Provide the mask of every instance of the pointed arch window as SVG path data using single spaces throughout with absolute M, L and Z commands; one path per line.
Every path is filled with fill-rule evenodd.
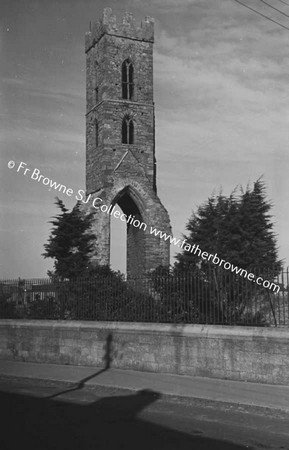
M 133 144 L 134 142 L 134 126 L 133 119 L 127 116 L 125 117 L 124 118 L 122 124 L 122 143 L 127 144 Z
M 122 67 L 122 98 L 125 99 L 132 100 L 133 96 L 134 88 L 134 84 L 133 80 L 134 76 L 134 70 L 132 62 L 128 59 L 127 59 L 123 62 Z

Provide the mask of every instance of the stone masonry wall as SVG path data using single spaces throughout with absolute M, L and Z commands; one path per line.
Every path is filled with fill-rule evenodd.
M 155 324 L 134 323 L 82 322 L 48 321 L 0 320 L 0 359 L 12 360 L 61 364 L 84 365 L 103 367 L 109 359 L 114 368 L 208 377 L 235 380 L 289 385 L 289 329 L 284 329 L 245 327 Z
M 109 207 L 118 204 L 127 218 L 131 213 L 148 226 L 146 231 L 127 226 L 127 278 L 139 277 L 160 265 L 169 266 L 170 243 L 148 233 L 151 226 L 171 235 L 169 215 L 157 195 L 156 190 L 155 125 L 153 94 L 153 60 L 154 20 L 148 17 L 138 26 L 133 16 L 126 13 L 121 20 L 117 19 L 110 8 L 105 8 L 102 18 L 93 25 L 91 30 L 86 36 L 87 103 L 86 126 L 86 195 L 100 198 L 99 202 Z M 110 216 L 97 211 L 93 228 L 96 238 L 91 262 L 104 265 L 110 263 Z M 129 60 L 133 68 L 133 95 L 129 98 L 123 98 L 122 81 L 123 63 Z M 133 142 L 123 143 L 122 133 L 124 117 L 132 121 L 134 129 Z M 92 199 L 86 206 L 91 207 Z
M 114 169 L 127 149 L 135 158 L 130 164 L 126 164 L 125 175 L 132 177 L 146 177 L 154 189 L 155 185 L 155 143 L 153 89 L 153 43 L 144 39 L 138 39 L 138 34 L 131 21 L 125 20 L 123 24 L 116 23 L 111 30 L 111 26 L 102 26 L 104 31 L 94 45 L 87 50 L 87 68 L 86 77 L 87 87 L 86 172 L 87 193 L 96 192 L 100 186 L 108 186 L 113 180 L 115 174 Z M 134 68 L 134 94 L 131 100 L 122 99 L 122 62 L 129 58 Z M 134 146 L 122 144 L 122 120 L 127 115 L 133 118 L 135 129 Z M 112 13 L 105 14 L 103 19 L 106 24 L 111 24 Z M 98 125 L 98 143 L 96 147 L 95 124 L 96 120 Z M 135 165 L 142 167 L 142 173 L 133 169 Z M 123 33 L 123 28 L 127 28 L 127 33 Z M 116 34 L 116 28 L 120 30 Z M 153 30 L 153 22 L 151 26 Z

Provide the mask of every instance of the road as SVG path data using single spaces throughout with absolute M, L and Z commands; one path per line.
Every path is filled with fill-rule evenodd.
M 31 450 L 139 450 L 232 450 L 255 449 L 280 449 L 289 450 L 289 414 L 264 408 L 246 407 L 225 403 L 168 396 L 163 397 L 156 392 L 145 390 L 135 392 L 111 388 L 78 386 L 64 383 L 1 377 L 0 383 L 1 426 L 0 441 L 1 450 L 17 450 L 23 448 Z

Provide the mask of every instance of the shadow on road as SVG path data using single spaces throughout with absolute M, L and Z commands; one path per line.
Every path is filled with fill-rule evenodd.
M 198 432 L 191 435 L 143 420 L 138 418 L 138 414 L 147 407 L 161 397 L 159 393 L 147 390 L 143 390 L 131 395 L 123 395 L 112 397 L 106 397 L 90 404 L 79 404 L 57 400 L 0 392 L 0 403 L 2 411 L 0 445 L 2 450 L 17 450 L 22 447 L 32 450 L 143 450 L 245 450 L 246 447 L 220 440 L 211 439 L 203 436 Z
M 104 368 L 81 380 L 74 386 L 68 389 L 52 395 L 47 398 L 52 399 L 67 393 L 80 390 L 84 387 L 86 382 L 96 377 L 109 369 L 112 361 L 112 355 L 111 357 L 112 349 L 112 335 L 113 334 L 109 333 L 106 339 L 105 350 L 103 360 L 105 364 Z

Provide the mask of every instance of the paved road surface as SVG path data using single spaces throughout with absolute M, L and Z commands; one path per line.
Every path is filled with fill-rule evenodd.
M 167 396 L 163 397 L 156 392 L 145 390 L 136 392 L 98 386 L 88 387 L 57 382 L 32 380 L 2 377 L 0 381 L 1 429 L 0 436 L 0 450 L 28 449 L 33 450 L 143 450 L 232 450 L 255 449 L 280 449 L 289 450 L 289 414 L 263 408 L 238 406 L 233 404 Z

